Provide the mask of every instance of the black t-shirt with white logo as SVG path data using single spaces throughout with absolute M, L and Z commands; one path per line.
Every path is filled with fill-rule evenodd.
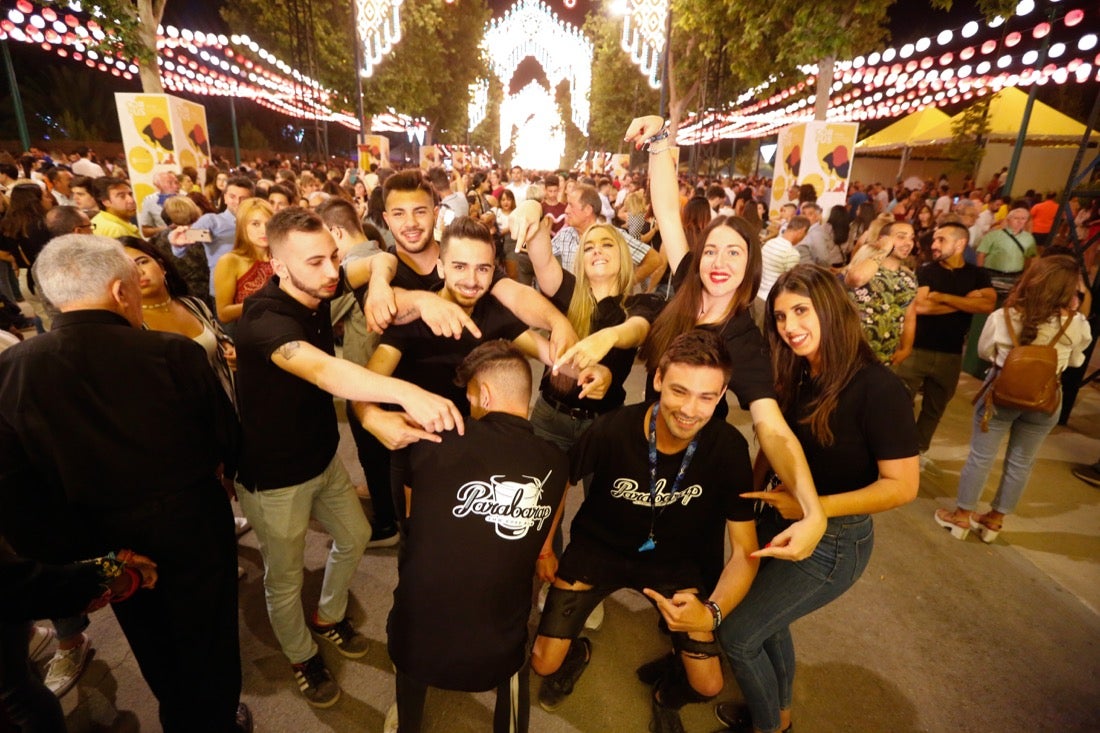
M 395 665 L 404 673 L 425 684 L 446 689 L 473 691 L 491 690 L 515 673 L 525 661 L 532 581 L 536 561 L 564 491 L 568 469 L 565 453 L 534 435 L 530 422 L 512 415 L 494 412 L 466 423 L 466 436 L 446 432 L 441 443 L 420 442 L 409 448 L 411 467 L 408 483 L 412 490 L 407 543 L 399 564 L 399 579 L 387 628 L 389 654 Z
M 914 347 L 943 353 L 960 354 L 962 350 L 962 344 L 970 328 L 972 314 L 961 311 L 937 315 L 918 315 Z M 939 292 L 963 297 L 973 291 L 992 287 L 988 271 L 968 263 L 959 268 L 950 269 L 937 262 L 928 262 L 917 270 L 918 287 L 929 287 L 931 292 Z
M 456 370 L 466 355 L 481 343 L 496 339 L 514 340 L 527 330 L 527 326 L 493 296 L 486 294 L 475 304 L 471 317 L 483 334 L 479 340 L 465 329 L 459 339 L 436 336 L 424 322 L 418 319 L 407 324 L 390 326 L 383 334 L 380 344 L 392 346 L 401 352 L 402 356 L 393 376 L 416 385 L 426 390 L 450 399 L 463 414 L 469 414 L 469 405 L 464 388 L 454 384 Z
M 657 515 L 654 534 L 655 549 L 640 554 L 637 549 L 648 539 L 654 511 L 650 495 L 648 450 L 649 442 L 644 431 L 648 404 L 629 405 L 597 419 L 570 452 L 570 476 L 574 484 L 589 473 L 594 474 L 586 497 L 571 525 L 573 536 L 582 535 L 625 557 L 639 557 L 656 562 L 690 560 L 702 568 L 713 567 L 715 538 L 722 539 L 726 521 L 752 521 L 754 504 L 738 494 L 752 490 L 752 472 L 747 442 L 734 427 L 713 417 L 699 432 L 697 450 L 675 496 L 669 496 L 685 453 L 670 455 L 658 453 L 657 480 Z

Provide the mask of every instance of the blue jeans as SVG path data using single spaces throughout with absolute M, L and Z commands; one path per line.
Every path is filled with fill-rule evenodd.
M 829 518 L 825 534 L 811 556 L 799 562 L 765 559 L 747 595 L 722 623 L 718 637 L 751 712 L 753 727 L 766 733 L 780 730 L 780 711 L 791 708 L 795 666 L 794 647 L 789 628 L 791 623 L 836 599 L 855 583 L 867 566 L 874 543 L 873 522 L 867 514 Z M 768 516 L 757 525 L 761 544 L 768 542 L 787 523 L 770 510 L 765 510 Z
M 985 406 L 982 400 L 977 404 L 974 411 L 970 453 L 960 475 L 957 499 L 957 507 L 968 510 L 975 509 L 1004 436 L 1008 433 L 1008 445 L 1005 453 L 1001 480 L 992 503 L 992 510 L 1006 514 L 1014 511 L 1028 482 L 1039 447 L 1058 421 L 1061 410 L 1060 406 L 1049 415 L 1041 412 L 995 407 L 986 432 L 982 432 L 980 425 Z
M 557 410 L 544 400 L 541 394 L 537 399 L 530 418 L 535 434 L 567 453 L 594 421 L 590 419 L 574 418 Z M 562 520 L 557 526 L 552 541 L 552 547 L 558 558 L 562 556 L 564 543 L 563 534 L 564 514 Z M 586 496 L 589 482 L 584 476 L 584 490 Z

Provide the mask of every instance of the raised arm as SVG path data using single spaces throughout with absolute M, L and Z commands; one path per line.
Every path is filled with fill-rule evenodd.
M 540 292 L 552 298 L 562 284 L 562 268 L 558 260 L 553 256 L 550 218 L 542 216 L 542 208 L 537 200 L 524 200 L 512 215 L 516 230 L 512 234 L 516 242 L 516 252 L 522 251 L 525 247 L 530 259 Z
M 669 268 L 675 273 L 682 259 L 687 253 L 687 241 L 680 216 L 680 202 L 675 163 L 670 150 L 671 142 L 666 139 L 653 143 L 650 148 L 649 175 L 651 203 L 662 237 L 662 251 L 667 259 Z M 624 138 L 638 149 L 655 135 L 659 134 L 665 125 L 663 119 L 657 115 L 633 119 Z

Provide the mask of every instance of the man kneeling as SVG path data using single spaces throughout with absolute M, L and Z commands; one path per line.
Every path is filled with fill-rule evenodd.
M 529 714 L 526 655 L 533 575 L 541 547 L 548 539 L 565 487 L 568 465 L 565 453 L 536 436 L 528 420 L 532 383 L 528 359 L 510 342 L 495 339 L 472 350 L 459 367 L 457 383 L 464 384 L 474 420 L 466 423 L 465 435 L 447 431 L 440 442 L 420 441 L 410 448 L 408 483 L 406 487 L 407 541 L 399 561 L 399 579 L 388 624 L 388 651 L 395 666 L 398 720 L 401 733 L 420 731 L 427 686 L 464 691 L 497 690 L 494 732 L 526 732 Z
M 697 330 L 676 337 L 660 361 L 654 384 L 661 393 L 658 403 L 626 406 L 597 419 L 570 452 L 570 482 L 593 473 L 589 491 L 572 524 L 571 541 L 563 555 L 546 602 L 532 656 L 532 669 L 545 677 L 538 697 L 542 708 L 553 711 L 572 690 L 591 657 L 591 642 L 579 637 L 587 614 L 608 594 L 623 587 L 642 591 L 669 616 L 676 659 L 662 667 L 653 692 L 654 718 L 651 731 L 682 731 L 677 710 L 688 702 L 700 702 L 717 695 L 723 686 L 718 647 L 711 632 L 685 632 L 686 628 L 716 628 L 748 591 L 759 563 L 749 555 L 758 549 L 751 502 L 738 495 L 753 483 L 746 440 L 730 424 L 710 419 L 724 393 L 733 367 L 724 344 L 714 332 Z M 720 572 L 723 524 L 729 536 L 733 554 Z M 540 575 L 555 575 L 554 570 L 540 569 Z

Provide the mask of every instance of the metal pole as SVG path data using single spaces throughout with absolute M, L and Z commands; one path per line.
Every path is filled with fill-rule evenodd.
M 669 115 L 669 111 L 668 107 L 669 103 L 669 51 L 671 43 L 672 15 L 671 4 L 666 15 L 665 42 L 664 48 L 662 52 L 661 67 L 662 65 L 659 112 L 667 121 Z
M 16 120 L 21 143 L 24 151 L 29 150 L 30 142 L 21 96 L 9 50 L 7 40 L 0 40 L 0 50 L 2 50 L 6 73 L 11 91 L 13 110 Z
M 362 80 L 362 40 L 360 36 L 357 24 L 354 32 L 355 40 L 355 62 L 357 115 L 360 123 L 359 133 L 357 139 L 358 144 L 365 145 L 367 132 L 364 111 Z M 355 23 L 354 18 L 356 2 L 353 0 L 353 24 Z
M 241 158 L 239 137 L 234 97 L 230 96 L 229 98 L 232 134 L 234 151 L 235 162 L 238 169 L 241 165 Z
M 1011 195 L 1011 191 L 1027 134 L 1031 114 L 1039 85 L 1031 84 L 1015 145 L 1001 195 L 1006 196 Z M 1044 36 L 1038 60 L 1034 68 L 1042 68 L 1047 62 L 1051 33 Z M 1051 8 L 1049 15 L 1049 21 L 1053 24 L 1056 14 L 1055 8 Z

